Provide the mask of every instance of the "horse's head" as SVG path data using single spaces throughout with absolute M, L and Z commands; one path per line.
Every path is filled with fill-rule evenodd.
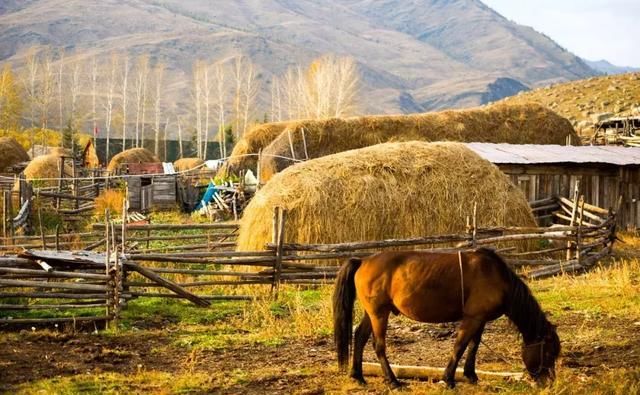
M 555 377 L 555 364 L 560 352 L 561 347 L 559 338 L 554 325 L 549 324 L 546 333 L 544 337 L 524 345 L 522 351 L 522 357 L 528 372 L 536 382 L 543 384 L 549 381 L 553 381 Z

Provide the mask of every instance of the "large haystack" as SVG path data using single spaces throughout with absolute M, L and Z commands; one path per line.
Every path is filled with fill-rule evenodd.
M 288 210 L 286 225 L 286 243 L 329 243 L 415 237 L 438 234 L 461 233 L 465 231 L 466 216 L 471 214 L 474 200 L 478 205 L 478 222 L 480 226 L 501 225 L 536 226 L 525 196 L 499 169 L 460 143 L 429 143 L 415 142 L 388 143 L 332 155 L 295 165 L 278 174 L 257 193 L 244 212 L 238 239 L 238 250 L 262 250 L 272 239 L 272 214 L 275 206 L 281 206 Z
M 256 170 L 259 151 L 268 145 L 279 136 L 288 124 L 287 122 L 279 122 L 275 123 L 259 124 L 251 128 L 236 144 L 228 160 L 223 167 L 219 170 L 218 174 L 224 176 L 231 174 L 237 174 L 242 170 L 250 169 L 255 172 Z
M 107 170 L 110 172 L 114 172 L 119 168 L 121 164 L 130 163 L 159 163 L 160 161 L 155 155 L 148 150 L 144 148 L 131 148 L 133 149 L 126 150 L 114 156 L 109 163 Z
M 538 104 L 514 105 L 503 104 L 480 108 L 414 115 L 400 116 L 375 116 L 317 121 L 307 121 L 292 123 L 268 146 L 264 149 L 260 165 L 262 181 L 267 181 L 276 173 L 297 162 L 286 158 L 305 160 L 390 141 L 441 141 L 482 142 L 524 144 L 565 144 L 567 136 L 571 136 L 573 144 L 579 144 L 579 139 L 569 122 L 549 109 Z
M 14 139 L 10 137 L 2 137 L 0 140 L 0 172 L 6 172 L 8 168 L 19 163 L 26 162 L 30 160 L 30 158 L 28 154 L 22 146 Z
M 33 159 L 24 170 L 24 173 L 27 180 L 33 181 L 38 187 L 53 186 L 57 185 L 59 183 L 55 180 L 60 177 L 60 168 L 61 162 L 60 155 L 56 154 L 41 155 Z M 73 169 L 68 165 L 64 165 L 64 177 L 73 177 Z
M 177 172 L 181 172 L 190 170 L 201 166 L 205 163 L 202 159 L 198 158 L 182 158 L 174 161 L 174 168 Z

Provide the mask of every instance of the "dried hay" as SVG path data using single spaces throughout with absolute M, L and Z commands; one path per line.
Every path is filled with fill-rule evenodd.
M 108 171 L 113 173 L 120 168 L 120 165 L 127 163 L 160 163 L 160 160 L 152 153 L 148 150 L 144 148 L 132 148 L 119 153 L 112 158 L 107 168 Z
M 27 180 L 35 182 L 38 187 L 55 186 L 59 183 L 55 179 L 60 178 L 60 155 L 54 154 L 45 155 L 39 156 L 33 159 L 24 170 L 24 173 Z M 64 165 L 64 177 L 73 177 L 73 169 L 68 165 Z
M 287 243 L 330 243 L 377 240 L 457 233 L 463 233 L 466 228 L 466 216 L 471 214 L 474 200 L 478 205 L 478 226 L 536 226 L 525 196 L 499 169 L 460 143 L 431 143 L 415 142 L 388 143 L 332 155 L 295 165 L 278 174 L 257 193 L 245 210 L 242 220 L 238 240 L 238 249 L 246 251 L 261 250 L 272 240 L 272 218 L 274 207 L 280 206 L 288 210 L 285 230 Z
M 549 109 L 538 104 L 514 105 L 501 104 L 482 108 L 403 116 L 375 116 L 315 121 L 305 121 L 292 123 L 268 146 L 264 149 L 260 165 L 262 182 L 268 181 L 274 174 L 297 162 L 288 158 L 303 160 L 314 158 L 391 141 L 439 141 L 484 142 L 522 144 L 565 144 L 567 136 L 571 136 L 573 144 L 579 144 L 580 140 L 569 122 Z
M 251 169 L 255 173 L 256 171 L 259 151 L 268 145 L 281 134 L 288 124 L 288 122 L 279 122 L 275 123 L 258 124 L 251 128 L 237 143 L 234 147 L 229 159 L 219 171 L 218 174 L 224 176 L 231 174 L 238 174 L 242 170 Z
M 25 149 L 14 139 L 10 137 L 2 137 L 0 140 L 0 172 L 4 172 L 7 171 L 7 168 L 22 162 L 26 162 L 30 160 L 29 156 Z
M 204 164 L 203 160 L 199 158 L 182 158 L 174 161 L 174 169 L 178 172 L 187 171 L 198 167 Z

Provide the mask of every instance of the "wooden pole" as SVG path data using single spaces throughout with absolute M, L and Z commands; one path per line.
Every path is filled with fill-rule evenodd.
M 43 224 L 42 213 L 40 205 L 38 208 L 38 212 L 39 228 L 41 237 L 42 245 L 42 249 L 47 249 L 46 241 L 45 236 Z
M 573 196 L 574 196 L 573 200 L 574 204 L 573 203 L 572 217 L 571 215 L 569 226 L 573 226 L 574 223 L 577 215 L 578 202 L 579 190 L 580 180 L 576 179 L 575 187 Z M 566 261 L 572 260 L 571 259 L 571 241 L 567 241 L 567 246 Z
M 110 221 L 110 211 L 107 207 L 105 210 L 105 241 L 106 245 L 105 250 L 105 275 L 110 277 L 110 272 L 109 268 L 110 264 L 110 235 L 109 237 L 110 229 L 109 223 Z M 107 303 L 106 311 L 106 316 L 111 316 L 111 308 L 110 303 Z M 110 300 L 110 296 L 108 290 L 106 297 L 107 302 Z
M 423 366 L 415 366 L 391 365 L 392 370 L 399 379 L 425 379 L 427 380 L 440 379 L 444 373 L 444 368 L 440 368 Z M 517 372 L 493 372 L 476 370 L 476 373 L 480 379 L 499 379 L 524 380 L 524 374 Z M 364 375 L 373 376 L 384 376 L 379 363 L 363 363 L 363 371 Z M 455 373 L 455 379 L 458 381 L 469 381 L 464 377 L 462 368 L 458 368 Z
M 3 191 L 3 231 L 4 243 L 6 246 L 7 234 L 7 217 L 8 219 L 7 212 L 7 199 L 8 201 L 7 195 L 8 191 Z
M 277 246 L 276 250 L 275 271 L 274 275 L 275 293 L 275 299 L 279 298 L 278 297 L 279 286 L 281 277 L 282 267 L 282 260 L 284 253 L 284 248 L 283 248 L 285 236 L 285 227 L 286 215 L 287 211 L 281 207 L 279 207 L 278 223 Z
M 576 258 L 578 265 L 581 265 L 581 255 L 582 233 L 582 221 L 584 214 L 584 196 L 580 196 L 580 221 L 578 224 L 578 228 L 576 234 Z
M 57 191 L 59 195 L 60 194 L 62 193 L 62 188 L 64 173 L 64 157 L 60 157 L 58 164 L 59 166 L 59 170 L 58 189 Z M 60 204 L 61 202 L 59 196 L 56 200 L 55 206 L 56 210 L 60 210 Z
M 60 239 L 60 233 L 59 224 L 56 224 L 55 235 L 55 245 L 56 251 L 59 251 L 60 249 L 60 242 L 59 237 Z

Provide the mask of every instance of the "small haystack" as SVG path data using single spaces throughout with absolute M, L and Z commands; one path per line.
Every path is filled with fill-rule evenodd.
M 8 168 L 14 165 L 24 162 L 28 162 L 30 158 L 28 154 L 24 148 L 14 139 L 10 137 L 2 137 L 0 140 L 0 172 L 4 172 L 8 171 Z
M 403 116 L 375 116 L 317 121 L 305 121 L 292 123 L 268 146 L 264 149 L 260 165 L 261 171 L 261 181 L 268 181 L 274 174 L 297 162 L 286 158 L 305 160 L 390 141 L 441 141 L 482 142 L 524 144 L 565 144 L 567 136 L 571 136 L 573 144 L 579 145 L 580 141 L 569 121 L 545 107 L 537 104 L 515 105 L 506 105 L 502 104 L 480 108 Z
M 60 178 L 60 166 L 61 162 L 60 155 L 56 154 L 41 155 L 33 159 L 24 170 L 24 173 L 27 180 L 33 181 L 40 187 L 55 186 L 59 183 L 55 179 Z M 73 169 L 68 165 L 64 165 L 64 177 L 73 177 Z
M 251 128 L 237 143 L 234 147 L 229 159 L 219 171 L 218 174 L 224 176 L 231 174 L 239 174 L 240 171 L 250 169 L 255 173 L 256 171 L 259 151 L 268 145 L 281 134 L 288 124 L 288 122 L 279 122 L 275 123 L 259 124 Z
M 144 148 L 131 148 L 133 149 L 126 150 L 114 156 L 109 163 L 107 170 L 112 173 L 119 169 L 121 164 L 130 163 L 160 163 L 160 160 L 152 153 L 148 150 Z
M 190 170 L 198 167 L 203 165 L 204 161 L 199 158 L 182 158 L 174 161 L 174 168 L 177 172 L 181 172 Z
M 404 238 L 465 232 L 466 216 L 471 214 L 474 200 L 478 205 L 478 222 L 480 226 L 502 225 L 535 226 L 535 222 L 524 194 L 496 167 L 460 143 L 428 143 L 414 142 L 388 143 L 332 155 L 298 164 L 278 174 L 257 193 L 245 210 L 238 239 L 238 249 L 246 251 L 263 249 L 272 239 L 272 216 L 275 205 L 288 209 L 285 232 L 287 243 L 330 243 Z

